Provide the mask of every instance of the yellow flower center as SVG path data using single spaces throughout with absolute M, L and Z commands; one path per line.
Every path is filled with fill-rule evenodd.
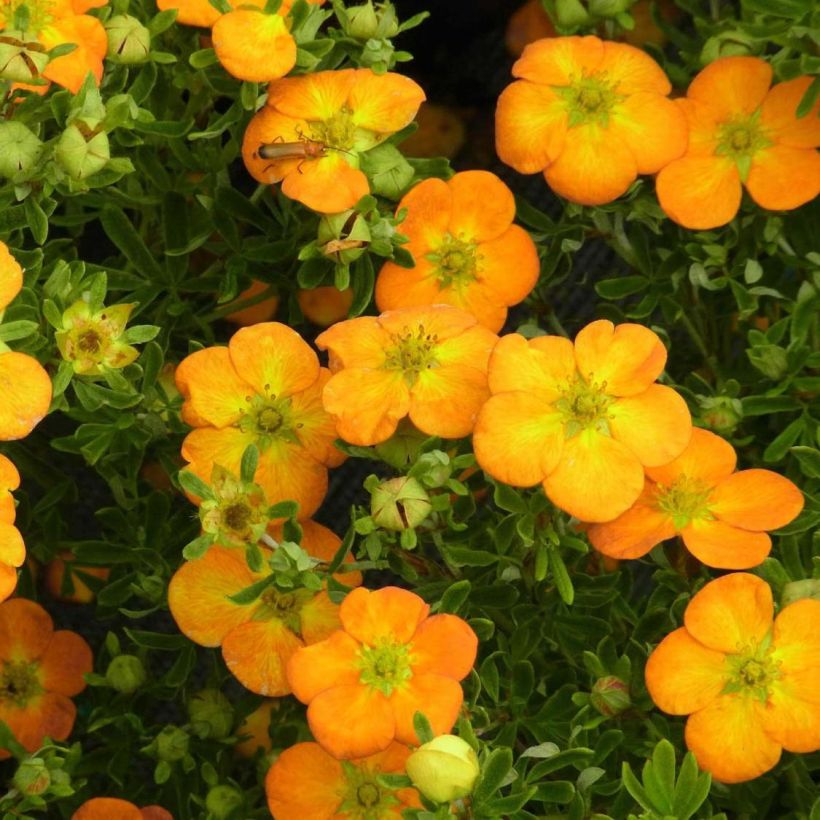
M 366 808 L 371 808 L 378 804 L 381 795 L 378 786 L 371 782 L 360 785 L 356 791 L 358 804 Z
M 36 35 L 50 24 L 54 18 L 53 8 L 55 4 L 53 0 L 0 0 L 0 15 L 6 22 L 6 27 L 32 33 Z
M 614 399 L 605 392 L 606 382 L 599 384 L 577 377 L 572 380 L 555 405 L 563 416 L 565 427 L 565 437 L 569 439 L 581 432 L 590 428 L 609 435 L 609 407 Z
M 447 233 L 442 245 L 434 252 L 429 254 L 425 257 L 435 266 L 435 272 L 441 288 L 456 286 L 465 286 L 476 279 L 477 254 L 475 245 L 461 240 Z
M 248 504 L 241 502 L 230 504 L 223 512 L 223 522 L 227 528 L 236 531 L 244 531 L 250 523 L 253 516 L 253 512 Z
M 406 327 L 398 334 L 391 335 L 392 345 L 387 349 L 384 366 L 388 370 L 397 370 L 403 373 L 408 384 L 413 385 L 421 371 L 436 367 L 435 348 L 438 342 L 438 336 L 426 332 L 424 326 L 420 324 L 415 330 Z
M 0 676 L 0 702 L 9 702 L 19 708 L 24 707 L 30 698 L 42 691 L 37 673 L 38 665 L 21 661 L 5 661 Z
M 400 686 L 412 677 L 412 671 L 408 646 L 387 640 L 373 647 L 362 647 L 359 652 L 360 662 L 360 682 L 379 690 L 386 696 L 390 695 L 396 687 Z
M 607 77 L 605 71 L 583 76 L 575 79 L 567 86 L 553 86 L 553 90 L 564 99 L 569 117 L 568 122 L 569 127 L 596 123 L 606 128 L 609 116 L 612 110 L 624 97 L 615 92 L 615 85 Z
M 730 158 L 735 162 L 743 180 L 747 178 L 753 156 L 760 150 L 773 144 L 759 121 L 759 113 L 757 112 L 750 116 L 732 118 L 720 126 L 718 133 L 716 154 Z
M 397 816 L 396 808 L 399 803 L 392 791 L 379 785 L 376 779 L 379 772 L 356 766 L 347 761 L 343 761 L 342 766 L 345 774 L 346 784 L 343 794 L 343 801 L 337 811 L 338 816 L 343 816 L 352 820 L 383 820 L 383 818 Z
M 727 661 L 729 668 L 729 681 L 724 688 L 724 693 L 736 693 L 754 696 L 760 699 L 764 704 L 767 700 L 771 686 L 781 677 L 780 664 L 773 656 L 769 637 L 758 646 L 743 648 L 738 654 L 728 656 Z
M 98 332 L 92 328 L 78 335 L 77 345 L 82 352 L 89 353 L 98 353 L 103 343 Z
M 257 445 L 262 452 L 268 449 L 275 440 L 282 440 L 299 443 L 294 431 L 302 425 L 294 421 L 290 398 L 279 398 L 269 392 L 269 387 L 265 385 L 266 396 L 255 395 L 245 398 L 249 405 L 248 410 L 237 425 L 242 431 L 255 435 Z
M 658 510 L 667 514 L 673 519 L 676 529 L 680 530 L 694 519 L 709 517 L 708 502 L 711 492 L 711 488 L 701 480 L 686 476 L 682 476 L 667 487 L 659 486 L 656 494 L 655 505 Z
M 352 117 L 352 113 L 348 108 L 343 108 L 327 120 L 311 123 L 310 127 L 312 138 L 329 148 L 347 151 L 353 148 L 357 130 Z
M 260 604 L 253 616 L 254 620 L 270 620 L 275 619 L 281 621 L 296 634 L 300 634 L 301 626 L 301 610 L 313 594 L 306 590 L 299 590 L 292 592 L 283 592 L 271 586 L 261 595 L 259 600 Z

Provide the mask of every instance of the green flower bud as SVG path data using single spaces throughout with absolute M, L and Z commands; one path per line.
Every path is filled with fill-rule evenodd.
M 29 796 L 39 795 L 46 791 L 51 783 L 51 776 L 44 760 L 35 756 L 22 761 L 14 774 L 12 782 L 14 787 L 22 794 Z
M 450 477 L 452 472 L 452 467 L 449 459 L 443 452 L 437 451 L 422 454 L 418 459 L 415 466 L 412 471 L 414 475 L 422 477 L 426 487 L 442 487 Z
M 12 121 L 1 121 L 0 126 L 0 178 L 6 178 L 14 182 L 24 181 L 35 169 L 42 154 L 43 143 L 32 131 L 20 122 Z
M 371 239 L 370 229 L 364 217 L 351 209 L 342 213 L 323 216 L 319 224 L 317 242 L 322 253 L 336 262 L 346 264 L 350 264 L 362 255 Z
M 566 28 L 577 27 L 591 23 L 591 17 L 582 3 L 578 0 L 557 0 L 555 5 L 557 22 L 562 28 Z
M 781 598 L 781 606 L 785 607 L 790 604 L 802 599 L 807 599 L 820 600 L 820 579 L 805 579 L 787 583 L 784 587 Z
M 419 482 L 412 478 L 399 477 L 379 483 L 371 492 L 371 514 L 374 522 L 379 526 L 389 530 L 402 530 L 414 528 L 426 519 L 432 508 L 429 497 Z
M 400 470 L 410 465 L 415 460 L 421 446 L 428 437 L 416 429 L 407 419 L 401 421 L 395 433 L 383 443 L 376 445 L 375 449 L 380 458 L 390 465 Z
M 223 693 L 215 689 L 205 689 L 194 695 L 188 703 L 188 712 L 193 732 L 200 738 L 221 739 L 230 736 L 234 720 L 234 711 L 230 702 Z
M 366 41 L 372 38 L 387 39 L 394 37 L 398 32 L 398 24 L 392 4 L 384 3 L 374 7 L 372 0 L 368 0 L 364 5 L 356 6 L 347 9 L 349 24 L 345 32 L 350 36 L 361 41 Z
M 146 62 L 150 57 L 151 36 L 149 30 L 136 18 L 129 15 L 115 15 L 106 22 L 105 27 L 108 38 L 108 47 L 107 58 L 113 62 L 121 64 L 136 64 Z
M 140 659 L 134 655 L 124 654 L 112 659 L 107 668 L 105 676 L 110 686 L 120 693 L 131 694 L 141 687 L 147 679 L 146 671 Z
M 700 397 L 699 401 L 702 411 L 700 415 L 700 421 L 708 428 L 720 434 L 727 435 L 732 433 L 737 427 L 743 417 L 742 404 L 738 399 L 723 396 L 719 397 Z
M 408 757 L 405 770 L 416 788 L 427 798 L 438 803 L 447 803 L 467 796 L 472 792 L 480 771 L 478 759 L 475 752 L 467 742 L 457 736 L 446 734 L 437 737 L 420 747 Z
M 610 18 L 615 17 L 629 10 L 636 0 L 588 0 L 589 12 L 596 17 Z
M 0 31 L 0 79 L 14 82 L 31 83 L 38 80 L 49 59 L 45 48 L 42 44 L 21 32 L 10 30 Z
M 57 141 L 55 152 L 56 159 L 61 168 L 71 177 L 78 180 L 82 180 L 102 170 L 110 159 L 110 146 L 107 134 L 103 131 L 96 133 L 82 122 L 78 122 L 68 126 Z
M 242 806 L 244 802 L 243 795 L 236 788 L 226 785 L 218 785 L 210 789 L 206 797 L 206 808 L 210 816 L 218 820 L 229 820 Z
M 632 704 L 628 684 L 616 676 L 606 676 L 597 680 L 593 685 L 590 700 L 593 707 L 601 714 L 607 717 L 617 715 L 627 710 Z
M 188 753 L 190 739 L 187 733 L 182 729 L 176 726 L 168 725 L 160 732 L 156 739 L 156 756 L 160 761 L 173 762 L 178 761 L 185 757 Z

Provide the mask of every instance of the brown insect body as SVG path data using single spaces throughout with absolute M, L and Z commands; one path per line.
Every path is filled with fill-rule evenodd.
M 273 160 L 296 159 L 311 159 L 324 157 L 327 153 L 327 148 L 323 142 L 305 139 L 295 142 L 277 142 L 262 144 L 257 151 L 261 158 Z

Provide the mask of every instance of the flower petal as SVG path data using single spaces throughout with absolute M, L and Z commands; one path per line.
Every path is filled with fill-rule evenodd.
M 463 702 L 463 693 L 461 685 L 450 677 L 428 674 L 415 674 L 406 684 L 395 689 L 390 698 L 390 705 L 395 716 L 395 736 L 397 741 L 410 745 L 418 745 L 420 741 L 414 727 L 413 719 L 416 712 L 422 712 L 428 720 L 434 735 L 449 733 L 455 723 Z
M 537 249 L 529 233 L 517 225 L 511 225 L 501 235 L 491 241 L 481 243 L 478 248 L 476 266 L 476 278 L 480 284 L 489 288 L 502 305 L 509 306 L 519 303 L 530 293 L 537 283 L 540 270 L 540 264 Z
M 298 167 L 305 162 L 301 157 L 273 160 L 264 158 L 259 155 L 259 150 L 262 145 L 281 143 L 295 143 L 302 142 L 309 131 L 309 127 L 305 121 L 286 116 L 266 105 L 252 117 L 243 135 L 242 150 L 242 157 L 249 174 L 258 182 L 265 184 L 273 184 L 280 181 L 291 172 L 298 172 Z
M 539 173 L 559 156 L 564 147 L 567 136 L 567 111 L 560 96 L 549 86 L 521 80 L 513 83 L 503 90 L 498 99 L 495 117 L 496 151 L 500 160 L 522 174 Z
M 529 487 L 540 482 L 555 469 L 561 457 L 564 440 L 564 425 L 561 416 L 543 403 L 539 396 L 523 392 L 506 392 L 491 397 L 484 405 L 478 415 L 473 436 L 473 446 L 477 460 L 482 469 L 495 479 L 514 486 Z
M 820 705 L 801 696 L 802 692 L 799 692 L 785 682 L 775 681 L 771 687 L 766 708 L 763 714 L 763 725 L 767 734 L 775 741 L 789 751 L 797 753 L 811 753 L 820 749 Z
M 286 673 L 287 663 L 297 650 L 304 646 L 304 642 L 277 618 L 266 620 L 249 620 L 228 632 L 222 643 L 222 654 L 228 668 L 241 684 L 251 691 L 268 697 L 280 697 L 291 693 Z
M 157 6 L 160 11 L 164 11 L 173 9 L 177 10 L 176 22 L 180 24 L 209 28 L 217 21 L 221 13 L 206 0 L 157 0 Z
M 75 15 L 56 19 L 39 32 L 38 39 L 49 50 L 64 44 L 73 44 L 77 47 L 68 54 L 54 58 L 47 64 L 42 73 L 43 77 L 68 89 L 74 94 L 78 93 L 89 73 L 93 75 L 98 86 L 103 76 L 103 60 L 108 48 L 108 38 L 102 23 L 96 18 L 89 15 Z
M 98 797 L 85 801 L 72 816 L 71 820 L 143 820 L 143 816 L 140 810 L 132 803 L 118 798 Z
M 762 103 L 760 115 L 760 125 L 778 144 L 800 148 L 812 148 L 820 146 L 820 121 L 817 110 L 820 102 L 816 100 L 812 110 L 799 119 L 796 114 L 799 104 L 812 82 L 812 78 L 808 76 L 801 76 L 773 86 Z
M 29 752 L 35 752 L 40 748 L 46 736 L 58 741 L 64 740 L 70 735 L 76 716 L 76 709 L 72 701 L 64 695 L 53 692 L 44 692 L 39 696 L 29 699 L 23 709 L 7 702 L 0 702 L 0 719 L 6 722 L 17 740 Z M 0 752 L 0 757 L 8 756 Z
M 785 477 L 766 469 L 749 469 L 732 474 L 717 484 L 710 498 L 709 511 L 728 524 L 744 529 L 757 531 L 772 530 L 785 526 L 799 515 L 804 505 L 804 497 L 799 488 Z
M 643 50 L 634 46 L 607 40 L 603 42 L 603 54 L 598 70 L 605 74 L 607 81 L 614 84 L 616 93 L 623 95 L 632 95 L 644 92 L 650 92 L 657 95 L 667 95 L 671 90 L 671 83 L 660 65 Z
M 304 160 L 284 177 L 281 190 L 286 196 L 301 203 L 319 213 L 337 213 L 354 207 L 359 200 L 370 192 L 368 178 L 363 172 L 349 163 L 343 154 L 335 152 L 320 158 Z
M 604 56 L 605 43 L 596 36 L 571 36 L 541 39 L 528 45 L 512 68 L 514 77 L 528 79 L 544 85 L 566 86 L 581 73 L 590 74 L 598 69 Z
M 0 562 L 0 602 L 4 601 L 10 597 L 16 588 L 18 579 L 16 568 Z
M 275 439 L 260 453 L 258 467 L 254 479 L 265 491 L 269 503 L 274 504 L 288 500 L 296 501 L 299 506 L 298 518 L 308 518 L 318 509 L 325 497 L 328 485 L 328 475 L 327 466 L 317 461 L 303 446 L 281 439 Z
M 309 645 L 326 639 L 342 627 L 339 615 L 339 606 L 331 601 L 327 593 L 323 591 L 318 593 L 303 605 L 299 613 L 300 623 L 300 633 L 305 643 Z
M 814 199 L 820 191 L 820 156 L 815 149 L 796 148 L 785 145 L 776 145 L 755 152 L 746 183 L 746 187 L 753 200 L 760 206 L 769 210 L 791 210 Z
M 266 775 L 265 788 L 269 810 L 278 820 L 311 820 L 321 818 L 336 818 L 347 787 L 342 765 L 316 743 L 302 742 L 285 749 L 276 759 Z
M 647 475 L 655 482 L 667 487 L 682 477 L 696 478 L 708 486 L 714 486 L 733 473 L 736 465 L 736 455 L 733 447 L 721 437 L 707 430 L 700 428 L 693 428 L 689 442 L 681 454 L 665 465 L 647 468 Z
M 326 368 L 321 368 L 318 378 L 310 387 L 291 397 L 291 412 L 297 438 L 308 453 L 316 460 L 328 466 L 339 466 L 347 457 L 333 444 L 338 437 L 334 419 L 324 408 L 322 398 L 324 387 L 332 376 Z
M 768 62 L 758 57 L 732 56 L 718 59 L 706 66 L 692 81 L 687 92 L 688 97 L 708 105 L 721 120 L 754 113 L 762 104 L 771 84 L 772 76 L 772 68 Z
M 592 522 L 604 522 L 613 520 L 627 510 L 637 499 L 644 487 L 644 473 L 640 462 L 626 446 L 614 439 L 590 428 L 564 441 L 561 457 L 556 469 L 546 477 L 543 484 L 546 494 L 555 505 L 583 521 Z
M 348 100 L 356 73 L 355 69 L 342 69 L 344 70 L 315 72 L 293 77 L 284 78 L 270 84 L 268 88 L 267 105 L 290 117 L 310 121 L 320 121 L 329 119 L 339 112 Z
M 415 185 L 401 200 L 396 210 L 397 214 L 406 209 L 405 219 L 398 225 L 398 232 L 408 237 L 418 265 L 418 257 L 440 243 L 448 229 L 452 207 L 452 192 L 447 182 L 438 178 L 428 178 Z
M 13 525 L 0 520 L 0 562 L 13 567 L 19 567 L 25 562 L 26 554 L 25 543 L 19 530 Z
M 480 170 L 458 172 L 447 182 L 452 195 L 452 206 L 449 224 L 449 232 L 454 236 L 467 241 L 483 242 L 495 239 L 510 227 L 515 217 L 515 202 L 512 192 L 500 178 L 491 172 Z
M 385 350 L 390 340 L 389 334 L 383 329 L 376 317 L 367 316 L 351 319 L 337 323 L 320 334 L 316 339 L 317 346 L 321 349 L 329 351 L 331 372 L 335 372 L 343 368 L 380 368 L 385 362 Z
M 453 357 L 445 355 L 448 349 L 443 344 L 463 336 L 464 332 L 477 326 L 477 320 L 465 311 L 446 305 L 432 305 L 387 312 L 381 315 L 378 320 L 383 330 L 392 335 L 397 335 L 409 332 L 424 332 L 424 334 L 437 337 L 438 341 L 436 352 L 439 361 L 448 364 L 455 363 Z M 487 333 L 480 328 L 476 332 L 480 335 L 471 338 L 487 342 Z M 457 340 L 454 352 L 461 347 L 461 340 Z
M 0 353 L 0 393 L 3 397 L 0 407 L 0 441 L 16 440 L 27 436 L 47 414 L 52 396 L 52 388 L 51 381 L 47 373 L 37 360 L 26 354 L 15 352 Z
M 20 484 L 20 476 L 18 471 L 14 464 L 5 456 L 0 453 L 0 493 L 13 491 L 19 488 Z M 8 523 L 12 523 L 13 520 Z
M 352 121 L 358 127 L 382 134 L 387 134 L 397 132 L 412 122 L 421 104 L 426 98 L 424 91 L 414 80 L 400 74 L 391 72 L 377 74 L 368 68 L 362 68 L 355 71 L 353 82 L 349 93 L 348 104 L 352 112 Z
M 302 648 L 291 657 L 287 667 L 287 678 L 295 697 L 304 703 L 309 703 L 319 694 L 329 688 L 357 684 L 360 676 L 359 657 L 360 644 L 349 635 L 341 630 L 334 633 L 327 639 Z
M 724 783 L 737 783 L 753 779 L 768 771 L 776 765 L 781 755 L 781 747 L 768 736 L 763 727 L 763 705 L 753 697 L 745 695 L 731 694 L 720 696 L 703 709 L 690 716 L 686 724 L 685 737 L 688 748 L 693 752 L 700 767 L 711 774 L 717 780 Z
M 410 390 L 410 401 L 408 415 L 415 426 L 424 433 L 451 439 L 463 437 L 472 432 L 479 411 L 489 397 L 486 372 L 467 365 L 455 364 L 421 371 Z
M 698 711 L 709 705 L 721 692 L 728 679 L 728 669 L 725 655 L 705 647 L 693 638 L 685 628 L 680 628 L 667 635 L 653 651 L 648 659 L 645 671 L 645 677 L 647 688 L 656 706 L 668 714 L 683 715 Z
M 429 614 L 429 606 L 416 594 L 398 587 L 389 586 L 373 591 L 361 587 L 354 590 L 345 597 L 340 609 L 340 617 L 345 631 L 358 641 L 372 647 L 385 639 L 403 645 L 410 641 L 419 626 Z
M 741 202 L 742 190 L 739 174 L 735 165 L 729 158 L 712 156 L 706 157 L 687 157 L 674 161 L 660 171 L 656 179 L 656 191 L 661 208 L 671 219 L 684 227 L 695 230 L 706 230 L 722 226 L 730 222 L 737 213 Z
M 772 591 L 768 584 L 759 577 L 746 573 L 731 573 L 708 583 L 691 599 L 684 616 L 684 622 L 687 629 L 694 638 L 709 648 L 726 653 L 737 653 L 741 648 L 760 643 L 772 627 L 773 609 Z
M 23 281 L 23 271 L 21 266 L 11 254 L 5 243 L 0 242 L 0 311 L 4 310 L 18 294 L 22 287 Z
M 43 607 L 28 599 L 16 598 L 4 602 L 0 607 L 0 659 L 7 661 L 32 661 L 40 657 L 48 646 L 54 633 L 52 619 Z
M 219 429 L 211 427 L 193 429 L 184 439 L 181 450 L 182 457 L 189 462 L 188 468 L 207 483 L 211 481 L 213 466 L 217 464 L 238 476 L 242 456 L 246 448 L 255 441 L 255 437 L 234 427 Z
M 249 570 L 242 551 L 213 545 L 201 558 L 185 562 L 176 572 L 170 582 L 168 590 L 168 603 L 173 617 L 182 633 L 199 645 L 210 647 L 219 646 L 229 632 L 244 623 L 252 617 L 255 607 L 235 604 L 228 598 L 262 578 Z
M 578 370 L 587 382 L 606 383 L 605 392 L 612 396 L 633 396 L 643 393 L 661 375 L 666 363 L 667 351 L 657 334 L 645 326 L 629 323 L 615 325 L 608 320 L 597 320 L 585 326 L 575 337 L 575 354 Z
M 572 342 L 561 336 L 544 336 L 529 340 L 518 334 L 509 334 L 501 338 L 494 348 L 489 362 L 488 381 L 492 394 L 516 391 L 534 394 L 543 404 L 553 402 L 567 389 L 576 372 L 576 368 Z
M 337 686 L 324 691 L 311 701 L 307 711 L 308 722 L 315 739 L 332 755 L 338 759 L 362 758 L 386 749 L 393 741 L 396 734 L 396 722 L 391 705 L 381 692 L 357 683 L 353 685 Z
M 820 706 L 820 631 L 818 627 L 820 612 L 820 602 L 810 599 L 801 599 L 783 608 L 775 620 L 773 635 L 773 649 L 772 656 L 779 664 L 782 684 L 801 698 Z
M 421 622 L 411 640 L 412 669 L 414 674 L 430 673 L 461 680 L 467 676 L 473 667 L 476 657 L 478 642 L 476 635 L 466 621 L 456 616 L 448 614 L 440 614 L 432 616 Z
M 278 397 L 290 396 L 310 387 L 318 379 L 320 369 L 317 355 L 297 332 L 286 325 L 276 322 L 266 322 L 239 329 L 231 338 L 228 348 L 231 363 L 239 377 L 252 386 L 259 395 Z
M 71 697 L 77 695 L 85 689 L 86 683 L 83 676 L 93 671 L 93 656 L 90 646 L 79 634 L 66 630 L 59 630 L 54 633 L 39 662 L 39 675 L 43 688 L 49 691 Z
M 722 569 L 742 570 L 758 566 L 771 552 L 771 539 L 765 532 L 753 532 L 735 527 L 722 521 L 699 518 L 690 522 L 681 532 L 682 539 L 690 553 L 707 566 Z

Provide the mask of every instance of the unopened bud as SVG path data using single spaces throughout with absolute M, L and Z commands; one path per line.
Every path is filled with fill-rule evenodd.
M 12 121 L 1 121 L 0 126 L 0 178 L 6 178 L 14 182 L 23 181 L 33 172 L 42 154 L 43 143 L 32 131 L 20 122 Z
M 371 492 L 371 513 L 373 520 L 378 526 L 391 530 L 402 530 L 415 528 L 426 519 L 432 508 L 429 496 L 419 482 L 410 477 L 399 477 L 379 483 Z
M 210 816 L 218 820 L 228 820 L 234 816 L 242 806 L 244 802 L 242 794 L 236 788 L 226 785 L 218 785 L 210 789 L 206 797 L 206 808 Z
M 635 0 L 589 0 L 588 5 L 590 13 L 597 17 L 615 17 L 627 11 L 633 4 Z
M 805 579 L 787 583 L 784 587 L 781 598 L 781 604 L 783 607 L 802 599 L 807 599 L 820 600 L 820 579 Z
M 605 676 L 597 680 L 593 686 L 590 701 L 595 709 L 604 716 L 609 717 L 619 714 L 627 710 L 632 704 L 628 684 L 616 676 Z
M 234 720 L 234 711 L 228 698 L 221 692 L 215 689 L 205 689 L 194 695 L 188 703 L 188 713 L 194 733 L 200 738 L 222 739 L 230 735 Z
M 397 469 L 401 470 L 410 465 L 415 459 L 422 445 L 428 437 L 416 429 L 407 419 L 401 421 L 395 433 L 386 441 L 376 445 L 375 449 L 380 458 Z
M 375 8 L 371 0 L 364 4 L 347 8 L 349 23 L 346 33 L 350 36 L 361 41 L 366 41 L 372 38 L 387 39 L 394 37 L 398 32 L 398 24 L 394 9 L 390 3 L 382 3 Z
M 591 17 L 582 3 L 578 0 L 557 0 L 555 5 L 557 22 L 560 27 L 569 28 L 585 25 L 591 22 Z
M 146 62 L 150 57 L 151 36 L 149 30 L 136 18 L 129 15 L 115 15 L 108 20 L 105 25 L 108 41 L 108 49 L 107 58 L 113 62 L 123 64 L 136 64 Z
M 55 152 L 56 159 L 61 168 L 71 177 L 79 180 L 84 179 L 102 170 L 110 159 L 110 146 L 107 134 L 103 131 L 97 132 L 80 124 L 75 123 L 68 126 L 64 131 L 57 142 Z
M 145 683 L 147 676 L 143 663 L 139 658 L 133 655 L 123 654 L 112 659 L 107 668 L 105 677 L 110 686 L 120 693 L 129 694 L 133 693 Z
M 719 397 L 704 397 L 699 399 L 702 410 L 699 418 L 705 426 L 714 431 L 721 434 L 730 434 L 735 430 L 742 419 L 743 413 L 741 402 L 737 399 L 724 396 Z
M 5 30 L 0 32 L 0 79 L 13 82 L 30 83 L 39 79 L 42 72 L 49 60 L 45 47 L 37 41 L 19 31 Z
M 468 743 L 459 737 L 447 734 L 439 736 L 421 746 L 407 758 L 406 771 L 414 785 L 426 798 L 438 803 L 447 803 L 467 796 L 472 792 L 480 771 L 480 767 L 476 753 Z
M 167 725 L 156 738 L 156 755 L 159 760 L 170 762 L 178 761 L 187 755 L 190 741 L 188 734 L 180 728 L 172 725 Z
M 51 783 L 51 775 L 43 759 L 36 757 L 31 757 L 22 761 L 14 774 L 12 782 L 14 787 L 22 794 L 29 796 L 39 795 L 46 791 Z

